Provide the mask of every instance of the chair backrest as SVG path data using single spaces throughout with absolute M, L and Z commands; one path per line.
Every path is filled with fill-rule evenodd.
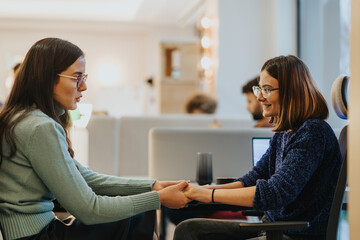
M 339 224 L 339 220 L 342 207 L 343 203 L 343 199 L 346 187 L 347 179 L 347 125 L 342 130 L 340 134 L 339 139 L 340 148 L 342 156 L 342 164 L 337 183 L 328 222 L 326 237 L 327 240 L 337 240 L 337 232 Z M 347 119 L 347 115 L 348 103 L 347 93 L 349 82 L 349 78 L 345 76 L 339 76 L 335 81 L 332 87 L 331 94 L 332 100 L 332 104 L 336 113 L 339 117 L 343 119 Z

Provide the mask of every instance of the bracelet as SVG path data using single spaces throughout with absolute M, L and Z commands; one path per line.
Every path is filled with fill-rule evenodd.
M 214 203 L 214 195 L 215 189 L 212 189 L 212 203 Z

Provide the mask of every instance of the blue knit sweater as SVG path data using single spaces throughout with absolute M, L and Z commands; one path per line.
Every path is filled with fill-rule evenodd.
M 332 129 L 325 121 L 317 119 L 309 119 L 298 129 L 294 131 L 282 133 L 276 133 L 270 142 L 270 147 L 257 164 L 251 171 L 244 176 L 238 179 L 245 187 L 250 186 L 256 186 L 256 190 L 253 205 L 255 209 L 264 211 L 270 221 L 308 221 L 310 224 L 309 228 L 296 230 L 290 230 L 285 233 L 289 234 L 310 235 L 324 235 L 326 231 L 329 214 L 337 180 L 341 165 L 341 153 L 337 139 Z

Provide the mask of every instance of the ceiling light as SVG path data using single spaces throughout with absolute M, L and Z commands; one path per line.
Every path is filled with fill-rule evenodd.
M 211 41 L 209 37 L 207 36 L 203 36 L 201 40 L 201 43 L 202 47 L 206 49 L 210 47 L 211 43 Z
M 201 61 L 201 65 L 203 69 L 207 69 L 210 68 L 210 67 L 212 63 L 211 59 L 209 57 L 203 56 L 205 57 L 202 57 Z
M 211 24 L 211 20 L 207 17 L 203 17 L 201 20 L 201 26 L 206 29 L 210 28 Z

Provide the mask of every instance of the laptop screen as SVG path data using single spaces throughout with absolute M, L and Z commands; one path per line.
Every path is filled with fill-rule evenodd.
M 269 147 L 269 143 L 271 138 L 261 137 L 253 137 L 252 140 L 252 152 L 253 166 L 257 165 L 256 164 L 261 158 L 268 148 Z

